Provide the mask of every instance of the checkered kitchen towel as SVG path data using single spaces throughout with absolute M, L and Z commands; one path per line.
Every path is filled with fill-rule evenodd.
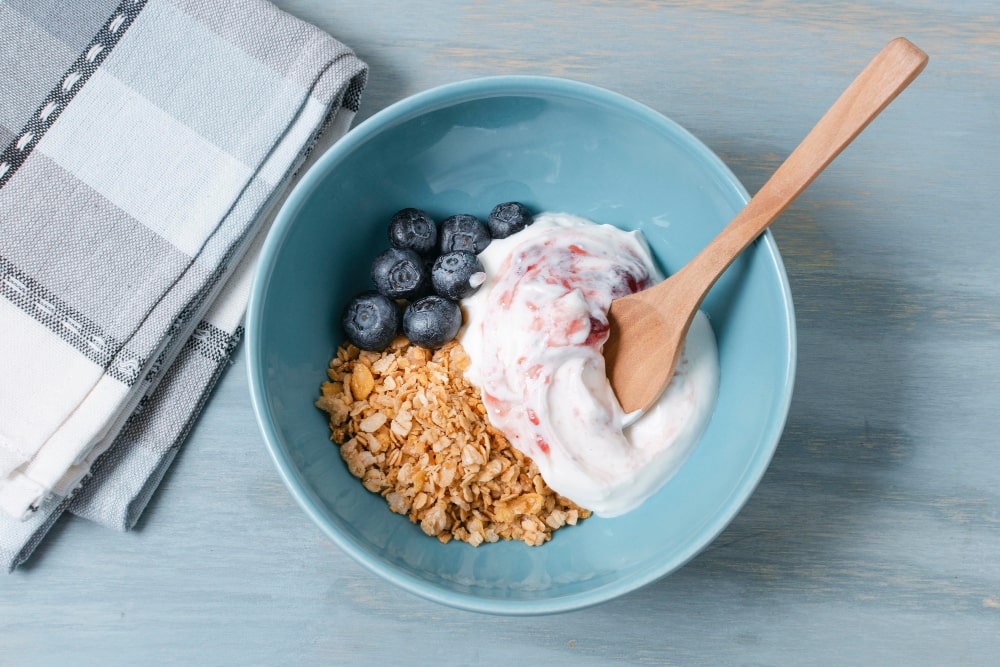
M 291 178 L 321 133 L 337 138 L 351 125 L 366 80 L 367 68 L 345 44 L 259 0 L 8 0 L 0 3 L 0 562 L 10 570 L 24 560 L 64 509 L 120 529 L 131 527 L 155 488 L 237 342 L 259 240 Z

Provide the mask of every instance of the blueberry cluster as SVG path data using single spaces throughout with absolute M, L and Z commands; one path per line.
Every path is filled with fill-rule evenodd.
M 438 225 L 426 212 L 415 208 L 404 208 L 392 216 L 388 228 L 390 247 L 375 258 L 371 267 L 371 276 L 375 289 L 358 294 L 348 304 L 342 313 L 342 323 L 349 341 L 360 349 L 379 351 L 384 350 L 401 330 L 413 344 L 433 350 L 454 339 L 463 323 L 458 301 L 475 293 L 485 280 L 485 272 L 477 256 L 496 238 L 505 238 L 531 224 L 534 218 L 523 204 L 508 202 L 495 206 L 485 223 L 474 215 L 460 214 L 449 217 Z

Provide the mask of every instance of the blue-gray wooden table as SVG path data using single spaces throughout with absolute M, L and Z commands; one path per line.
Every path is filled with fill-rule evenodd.
M 485 75 L 517 73 L 565 76 L 609 88 L 656 108 L 696 134 L 727 162 L 753 193 L 873 54 L 894 36 L 905 35 L 931 54 L 929 67 L 775 224 L 773 231 L 787 266 L 798 316 L 799 368 L 788 424 L 772 465 L 745 509 L 710 548 L 678 572 L 644 589 L 593 609 L 542 618 L 494 618 L 445 608 L 398 590 L 365 570 L 334 547 L 294 504 L 268 458 L 249 406 L 244 354 L 238 354 L 135 532 L 118 534 L 74 518 L 63 518 L 26 566 L 0 581 L 0 665 L 122 664 L 363 664 L 1000 665 L 1000 174 L 1000 8 L 995 1 L 906 0 L 869 2 L 579 0 L 287 1 L 278 3 L 354 47 L 372 68 L 359 120 L 410 94 L 447 82 Z

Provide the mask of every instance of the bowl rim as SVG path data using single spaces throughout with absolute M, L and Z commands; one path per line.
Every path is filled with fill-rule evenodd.
M 321 509 L 301 486 L 304 481 L 279 443 L 277 433 L 268 416 L 269 403 L 265 392 L 266 369 L 262 364 L 258 338 L 266 289 L 279 251 L 301 206 L 331 165 L 345 158 L 377 133 L 422 114 L 462 102 L 492 96 L 519 95 L 559 96 L 603 104 L 657 127 L 674 136 L 711 165 L 744 203 L 750 199 L 745 187 L 716 153 L 682 126 L 656 110 L 629 97 L 595 85 L 560 77 L 525 75 L 500 75 L 473 78 L 440 85 L 401 99 L 362 121 L 323 153 L 296 183 L 280 208 L 262 244 L 252 280 L 246 314 L 247 375 L 252 408 L 265 445 L 283 483 L 301 509 L 337 547 L 369 571 L 415 595 L 454 608 L 489 614 L 525 616 L 567 612 L 600 604 L 648 585 L 679 569 L 710 545 L 728 526 L 750 498 L 770 464 L 784 430 L 793 393 L 797 356 L 797 340 L 793 303 L 787 274 L 776 244 L 769 229 L 759 238 L 757 252 L 765 251 L 767 261 L 777 272 L 785 314 L 784 329 L 789 344 L 785 361 L 786 374 L 780 399 L 775 407 L 778 418 L 771 423 L 762 441 L 767 444 L 748 466 L 741 483 L 719 504 L 722 511 L 701 529 L 699 537 L 672 558 L 605 585 L 579 593 L 529 600 L 485 598 L 447 589 L 403 571 L 371 555 L 348 536 L 332 528 Z

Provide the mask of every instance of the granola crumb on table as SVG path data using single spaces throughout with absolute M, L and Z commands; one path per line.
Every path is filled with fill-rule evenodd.
M 478 390 L 463 378 L 469 361 L 461 345 L 454 341 L 435 351 L 419 348 L 400 336 L 383 353 L 363 351 L 350 344 L 342 345 L 330 363 L 316 406 L 328 413 L 332 440 L 336 442 L 351 474 L 360 479 L 365 488 L 384 497 L 393 512 L 405 514 L 427 534 L 447 543 L 453 538 L 475 545 L 511 538 L 537 547 L 550 539 L 553 531 L 589 516 L 589 512 L 548 488 L 533 461 L 511 446 L 503 434 L 489 424 Z

